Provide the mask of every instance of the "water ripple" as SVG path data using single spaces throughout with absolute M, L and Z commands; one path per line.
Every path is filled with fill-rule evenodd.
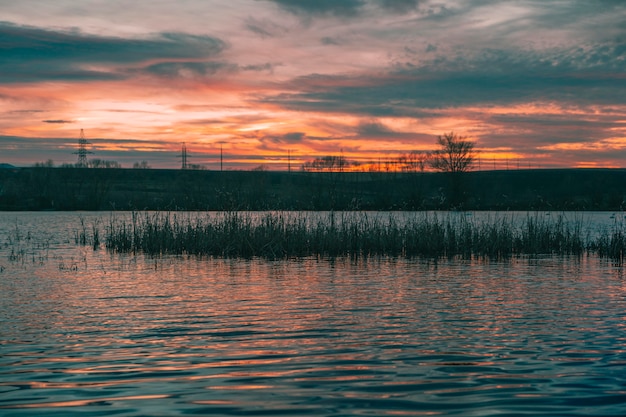
M 71 253 L 60 244 L 63 258 L 83 259 L 78 271 L 63 270 L 50 263 L 6 267 L 0 278 L 0 416 L 78 415 L 83 416 L 312 415 L 320 416 L 477 415 L 626 416 L 626 284 L 619 268 L 596 259 L 520 259 L 495 264 L 454 260 L 439 263 L 386 259 L 357 262 L 313 259 L 282 261 L 112 257 L 103 252 Z

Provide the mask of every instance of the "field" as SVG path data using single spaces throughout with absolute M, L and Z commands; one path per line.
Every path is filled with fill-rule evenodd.
M 0 169 L 0 210 L 206 210 L 519 210 L 622 210 L 626 205 L 626 169 L 580 169 L 479 171 L 456 175 L 441 173 L 395 173 L 367 172 L 349 173 L 329 172 L 209 171 L 175 170 L 44 168 Z

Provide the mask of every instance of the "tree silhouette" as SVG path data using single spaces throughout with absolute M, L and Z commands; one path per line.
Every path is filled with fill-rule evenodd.
M 105 168 L 109 169 L 114 168 L 121 168 L 121 164 L 116 161 L 112 161 L 97 159 L 93 159 L 87 162 L 87 167 L 92 168 Z
M 147 161 L 144 160 L 140 162 L 135 162 L 133 165 L 133 169 L 151 169 L 151 167 Z
M 423 172 L 425 169 L 432 156 L 429 152 L 417 151 L 412 151 L 398 157 L 397 162 L 400 170 L 404 172 Z
M 332 172 L 341 172 L 353 164 L 342 156 L 325 156 L 323 157 L 318 157 L 311 161 L 305 162 L 302 166 L 302 171 L 325 172 L 323 171 Z
M 438 136 L 437 143 L 441 147 L 433 152 L 431 161 L 430 161 L 432 168 L 444 172 L 456 173 L 469 171 L 475 159 L 474 142 L 470 141 L 465 137 L 459 136 L 453 132 Z

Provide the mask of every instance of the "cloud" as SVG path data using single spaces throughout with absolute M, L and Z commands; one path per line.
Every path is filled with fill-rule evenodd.
M 541 101 L 553 101 L 586 104 L 623 105 L 626 92 L 622 68 L 626 63 L 626 47 L 617 42 L 603 44 L 550 49 L 545 51 L 512 49 L 485 49 L 451 56 L 439 55 L 419 65 L 397 66 L 384 72 L 343 75 L 313 75 L 301 77 L 286 85 L 284 89 L 293 91 L 266 97 L 267 102 L 293 110 L 335 113 L 351 113 L 376 117 L 385 116 L 403 116 L 418 117 L 421 112 L 441 108 L 465 106 L 486 106 Z
M 262 64 L 250 65 L 240 66 L 239 68 L 244 71 L 254 71 L 258 72 L 267 71 L 271 72 L 275 68 L 276 64 L 267 63 Z
M 220 72 L 233 72 L 238 70 L 238 65 L 221 62 L 162 62 L 145 67 L 140 70 L 153 75 L 176 78 L 186 78 L 212 76 Z
M 268 19 L 264 19 L 262 20 L 251 17 L 248 17 L 245 22 L 245 28 L 250 31 L 262 38 L 272 38 L 279 37 L 283 36 L 288 33 L 288 29 Z
M 225 47 L 225 43 L 214 37 L 189 35 L 181 33 L 161 33 L 145 39 L 123 38 L 91 35 L 76 31 L 61 31 L 14 25 L 3 21 L 0 25 L 0 32 L 2 60 L 0 62 L 1 84 L 47 81 L 61 81 L 111 80 L 126 78 L 126 74 L 117 68 L 136 65 L 145 62 L 168 60 L 195 59 L 218 55 Z
M 357 15 L 366 2 L 363 0 L 271 0 L 282 8 L 294 14 L 302 16 L 325 16 L 329 15 L 343 17 L 351 17 Z
M 503 143 L 518 152 L 529 152 L 537 146 L 583 144 L 623 137 L 626 54 L 626 0 L 562 0 L 555 4 L 533 0 L 228 0 L 143 3 L 124 0 L 69 7 L 70 0 L 57 0 L 35 10 L 24 2 L 5 2 L 3 18 L 26 24 L 0 23 L 0 99 L 5 108 L 5 134 L 33 136 L 47 123 L 46 134 L 66 135 L 71 120 L 95 121 L 102 135 L 136 135 L 149 141 L 164 140 L 183 132 L 187 140 L 228 140 L 246 149 L 258 146 L 328 152 L 333 146 L 396 149 L 416 141 L 452 129 L 476 138 L 480 144 L 496 148 Z M 125 82 L 90 84 L 89 80 L 120 80 Z M 26 109 L 46 109 L 44 114 L 28 114 Z M 587 116 L 604 113 L 613 109 L 605 118 Z M 58 27 L 90 29 L 50 29 L 51 22 Z M 82 80 L 81 89 L 69 83 Z
M 306 138 L 306 133 L 302 132 L 290 132 L 285 134 L 279 135 L 267 135 L 261 138 L 262 143 L 268 141 L 275 144 L 298 144 L 304 142 Z
M 380 0 L 380 4 L 383 9 L 389 10 L 399 14 L 411 12 L 409 11 L 416 9 L 419 3 L 419 0 Z
M 390 12 L 396 14 L 401 14 L 409 12 L 418 8 L 420 0 L 268 0 L 277 4 L 282 8 L 295 15 L 307 17 L 316 17 L 333 16 L 345 18 L 350 18 L 362 15 L 369 6 L 374 6 L 386 12 Z
M 211 61 L 206 62 L 163 62 L 147 66 L 133 71 L 148 74 L 159 77 L 171 78 L 175 79 L 180 78 L 188 79 L 207 78 L 223 75 L 234 74 L 242 71 L 253 72 L 270 72 L 274 70 L 275 65 L 270 63 L 258 64 L 241 66 L 237 64 L 227 62 Z
M 373 122 L 361 123 L 358 127 L 357 132 L 359 135 L 367 137 L 388 137 L 394 135 L 396 132 L 379 122 Z
M 306 136 L 306 134 L 302 132 L 293 132 L 285 134 L 282 137 L 283 141 L 287 142 L 288 143 L 298 143 L 303 141 L 303 140 Z
M 489 116 L 489 122 L 500 126 L 500 130 L 507 134 L 493 137 L 489 135 L 482 140 L 483 145 L 496 146 L 504 141 L 511 141 L 513 136 L 522 134 L 521 143 L 516 144 L 517 148 L 523 146 L 523 142 L 530 142 L 538 146 L 546 146 L 557 142 L 561 144 L 568 143 L 591 143 L 613 137 L 619 125 L 613 116 L 603 116 L 580 113 L 576 114 L 569 113 L 561 114 L 502 114 Z
M 341 45 L 341 43 L 337 38 L 331 37 L 324 37 L 319 41 L 324 45 L 337 45 L 335 46 Z

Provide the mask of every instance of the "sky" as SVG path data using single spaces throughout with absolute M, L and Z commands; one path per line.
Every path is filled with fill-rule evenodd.
M 156 168 L 180 168 L 182 143 L 186 143 L 189 163 L 218 170 L 221 150 L 225 169 L 285 169 L 320 156 L 337 155 L 362 163 L 396 157 L 407 152 L 434 150 L 437 136 L 452 131 L 475 142 L 482 169 L 512 167 L 626 167 L 626 0 L 155 0 L 0 0 L 0 161 L 22 167 L 51 159 L 57 164 L 77 162 L 75 153 L 81 128 L 89 142 L 90 158 L 118 161 L 126 168 L 141 160 Z

